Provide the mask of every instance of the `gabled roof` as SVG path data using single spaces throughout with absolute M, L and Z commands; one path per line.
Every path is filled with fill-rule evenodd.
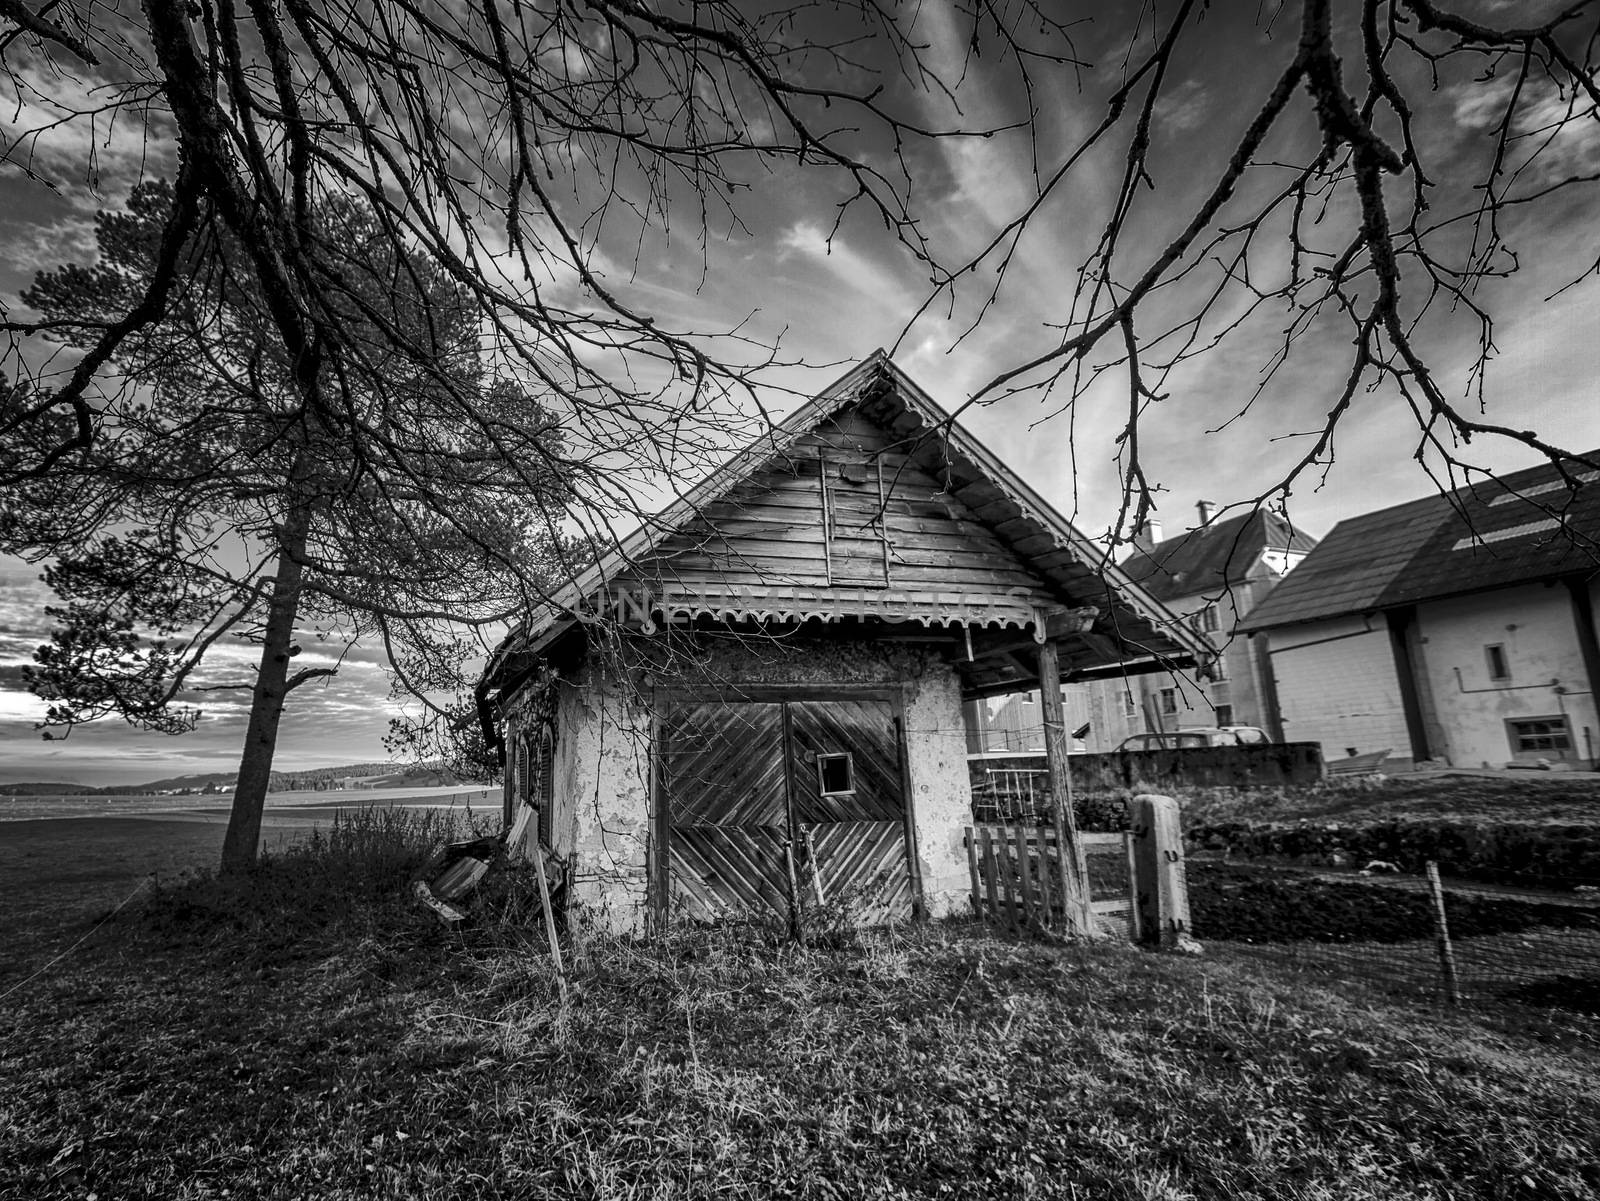
M 736 604 L 721 596 L 698 607 L 692 597 L 662 595 L 659 566 L 671 540 L 704 524 L 717 507 L 764 470 L 782 466 L 797 443 L 848 409 L 891 434 L 904 455 L 941 482 L 943 491 L 1002 540 L 1008 552 L 1064 607 L 1098 609 L 1092 629 L 1081 631 L 1070 659 L 1086 675 L 1100 668 L 1137 670 L 1209 657 L 1209 648 L 1158 601 L 1132 582 L 1111 560 L 949 416 L 879 350 L 776 426 L 574 579 L 507 639 L 486 668 L 486 681 L 494 678 L 505 655 L 537 656 L 567 630 L 618 610 L 618 594 L 628 595 L 622 610 L 650 626 L 655 615 L 667 620 L 708 616 L 727 621 L 886 619 L 892 622 L 920 621 L 922 625 L 1031 626 L 1041 618 L 1037 602 L 999 596 L 983 612 L 952 611 L 882 590 L 839 588 L 831 596 L 794 600 L 786 591 Z M 651 586 L 628 594 L 642 579 Z
M 1215 594 L 1242 583 L 1264 549 L 1306 553 L 1315 548 L 1317 540 L 1291 526 L 1280 514 L 1257 509 L 1215 522 L 1162 542 L 1147 551 L 1135 551 L 1121 564 L 1125 574 L 1161 601 L 1200 594 Z
M 1600 471 L 1587 465 L 1600 462 L 1600 450 L 1565 464 L 1577 486 L 1570 489 L 1555 466 L 1549 463 L 1341 522 L 1238 626 L 1242 632 L 1374 611 L 1600 569 Z

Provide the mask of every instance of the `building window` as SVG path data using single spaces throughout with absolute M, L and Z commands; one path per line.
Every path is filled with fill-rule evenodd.
M 531 774 L 530 767 L 530 751 L 528 735 L 524 734 L 517 739 L 514 772 L 514 794 L 520 801 L 527 801 L 529 794 Z
M 1552 755 L 1564 757 L 1571 748 L 1570 728 L 1565 716 L 1508 719 L 1506 723 L 1512 753 L 1517 756 L 1529 756 L 1534 757 Z
M 1216 724 L 1225 727 L 1233 724 L 1233 708 L 1231 704 L 1220 704 L 1215 707 Z
M 1508 660 L 1503 644 L 1492 644 L 1484 646 L 1489 678 L 1493 681 L 1505 681 L 1511 678 Z
M 1178 714 L 1177 688 L 1162 688 L 1159 693 L 1160 713 L 1167 716 Z
M 1124 715 L 1128 717 L 1136 717 L 1138 714 L 1138 703 L 1134 695 L 1130 689 L 1125 688 L 1122 693 Z
M 854 782 L 853 759 L 851 753 L 819 754 L 817 760 L 819 791 L 822 796 L 846 795 L 854 793 L 857 789 Z

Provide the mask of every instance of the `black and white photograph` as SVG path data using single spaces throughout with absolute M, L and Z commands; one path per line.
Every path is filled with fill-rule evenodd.
M 1422 1201 L 1600 1198 L 1600 2 L 1565 0 L 0 0 L 0 1201 L 328 1199 Z

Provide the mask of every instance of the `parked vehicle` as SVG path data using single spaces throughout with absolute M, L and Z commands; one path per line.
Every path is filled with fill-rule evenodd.
M 1150 732 L 1135 734 L 1124 739 L 1117 749 L 1139 751 L 1265 744 L 1270 741 L 1265 731 L 1253 726 L 1194 728 L 1163 733 Z

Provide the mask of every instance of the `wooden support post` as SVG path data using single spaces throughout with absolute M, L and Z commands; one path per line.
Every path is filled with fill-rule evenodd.
M 1070 779 L 1058 649 L 1053 642 L 1045 641 L 1038 647 L 1038 672 L 1053 823 L 1057 836 L 1063 888 L 1062 896 L 1065 931 L 1083 936 L 1093 936 L 1097 930 L 1090 907 L 1090 897 L 1084 858 L 1077 834 Z
M 553 912 L 553 906 L 544 863 L 545 848 L 541 845 L 534 849 L 531 857 L 535 868 L 549 949 L 557 977 L 559 990 L 563 1006 L 568 1001 L 568 991 L 563 958 Z
M 800 946 L 805 946 L 804 929 L 801 909 L 802 905 L 794 852 L 794 843 L 792 838 L 784 838 L 783 850 L 789 889 L 789 903 L 788 926 L 791 941 Z
M 1190 933 L 1190 916 L 1178 803 L 1170 797 L 1143 794 L 1133 797 L 1131 815 L 1135 845 L 1133 858 L 1136 871 L 1134 886 L 1137 924 L 1143 943 L 1164 949 L 1196 954 L 1201 949 Z
M 1426 865 L 1426 873 L 1432 898 L 1438 953 L 1447 996 L 1452 1005 L 1459 1005 L 1461 1001 L 1458 975 L 1448 928 L 1442 886 L 1436 861 L 1429 860 Z
M 981 890 L 980 874 L 978 864 L 976 840 L 977 836 L 976 831 L 973 827 L 966 827 L 965 840 L 971 878 L 971 899 L 974 915 L 981 917 L 984 912 Z

